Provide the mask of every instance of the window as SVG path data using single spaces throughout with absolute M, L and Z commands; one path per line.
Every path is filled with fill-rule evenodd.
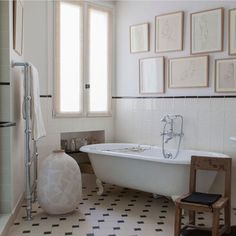
M 109 62 L 109 33 L 109 13 L 105 11 L 97 10 L 99 9 L 89 8 L 89 82 L 90 86 L 89 107 L 89 113 L 96 112 L 106 112 L 108 109 L 108 90 L 109 66 L 108 68 Z
M 112 11 L 110 8 L 95 6 L 85 2 L 77 1 L 61 1 L 55 1 L 55 101 L 54 110 L 56 116 L 97 116 L 110 115 L 111 111 L 111 88 L 112 66 Z

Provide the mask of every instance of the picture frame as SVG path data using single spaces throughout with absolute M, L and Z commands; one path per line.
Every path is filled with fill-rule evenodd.
M 209 58 L 210 57 L 203 55 L 205 56 L 193 56 L 169 59 L 168 72 L 169 89 L 170 88 L 197 88 L 208 87 L 209 65 L 208 66 Z
M 229 55 L 236 55 L 236 8 L 234 9 L 230 9 L 229 12 L 229 17 L 228 22 L 229 26 L 228 31 L 228 48 L 229 46 L 228 51 Z
M 157 94 L 164 93 L 164 82 L 165 66 L 165 61 L 164 57 L 151 57 L 149 58 L 144 58 L 139 60 L 139 93 L 142 94 L 146 94 L 153 95 Z
M 14 49 L 18 55 L 22 55 L 23 41 L 23 6 L 20 0 L 13 0 L 13 47 Z
M 219 59 L 215 60 L 215 92 L 236 92 L 236 58 L 227 58 L 223 59 Z
M 135 53 L 148 52 L 150 49 L 150 28 L 149 23 L 141 23 L 143 24 L 139 24 L 130 26 L 130 53 Z
M 177 11 L 179 12 L 175 12 L 159 15 L 155 17 L 155 51 L 156 53 L 165 52 L 182 51 L 183 49 L 183 43 L 184 21 L 184 12 L 182 11 Z
M 218 52 L 223 51 L 224 23 L 224 8 L 218 8 L 193 13 L 191 13 L 190 18 L 190 48 L 191 54 L 199 54 L 213 52 Z

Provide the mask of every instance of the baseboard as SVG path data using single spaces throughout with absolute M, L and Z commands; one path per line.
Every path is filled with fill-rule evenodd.
M 9 214 L 8 218 L 7 218 L 2 230 L 0 233 L 0 236 L 7 236 L 7 234 L 10 228 L 15 220 L 18 213 L 21 207 L 22 203 L 24 199 L 24 195 L 23 193 L 15 207 L 12 211 L 11 214 Z

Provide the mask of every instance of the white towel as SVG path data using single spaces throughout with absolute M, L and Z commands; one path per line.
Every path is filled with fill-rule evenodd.
M 46 136 L 46 132 L 44 124 L 43 119 L 41 108 L 40 98 L 39 83 L 39 78 L 38 71 L 31 63 L 29 69 L 29 70 L 31 90 L 31 108 L 32 128 L 32 139 L 36 141 L 42 137 Z

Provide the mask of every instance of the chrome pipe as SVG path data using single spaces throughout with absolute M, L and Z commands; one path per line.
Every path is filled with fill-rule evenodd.
M 34 182 L 31 188 L 31 194 L 33 195 L 35 190 L 37 186 L 36 182 Z
M 28 74 L 28 66 L 25 62 L 24 65 L 24 87 L 25 95 L 24 99 L 25 99 L 24 103 L 25 123 L 25 148 L 26 152 L 25 159 L 26 177 L 25 175 L 26 181 L 26 199 L 27 205 L 26 209 L 27 215 L 27 220 L 31 220 L 32 218 L 31 212 L 32 210 L 32 203 L 31 186 L 30 163 L 29 165 L 31 157 L 30 152 L 30 137 L 31 133 L 30 124 L 30 106 L 31 102 L 30 89 L 30 80 Z
M 29 66 L 29 63 L 27 62 L 18 62 L 12 61 L 12 67 L 21 66 Z
M 37 201 L 36 200 L 37 195 L 36 192 L 37 183 L 38 175 L 38 153 L 36 141 L 34 141 L 34 156 L 33 154 L 34 160 L 33 159 L 34 163 L 34 183 L 35 187 L 34 185 L 32 193 L 33 195 L 33 202 Z
M 31 82 L 29 76 L 29 69 L 28 71 L 30 64 L 27 62 L 16 62 L 12 61 L 12 67 L 24 67 L 24 108 L 25 130 L 25 178 L 26 188 L 25 195 L 27 207 L 26 208 L 26 215 L 27 213 L 26 219 L 28 220 L 32 220 L 32 194 L 34 190 L 35 192 L 36 186 L 36 181 L 31 188 L 31 164 L 30 141 L 31 134 L 30 123 L 31 98 L 30 88 L 31 88 L 30 84 Z M 37 156 L 37 148 L 35 140 L 34 142 L 34 151 L 33 156 Z M 32 157 L 32 160 L 37 158 Z M 35 174 L 34 179 L 35 177 L 38 174 Z

